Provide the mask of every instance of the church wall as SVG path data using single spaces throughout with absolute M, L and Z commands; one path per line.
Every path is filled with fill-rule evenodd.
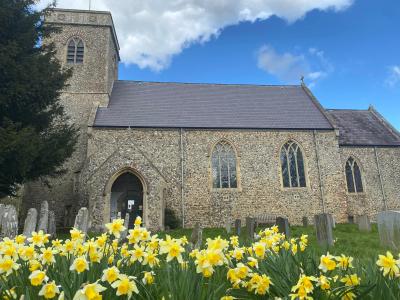
M 400 209 L 400 187 L 399 183 L 400 165 L 400 148 L 376 148 L 377 157 L 382 181 L 384 194 L 381 186 L 379 176 L 378 166 L 373 147 L 340 147 L 343 175 L 346 162 L 350 156 L 354 157 L 359 164 L 361 168 L 364 193 L 355 194 L 346 192 L 346 196 L 348 204 L 348 215 L 353 216 L 367 214 L 375 219 L 377 213 L 385 208 L 383 195 L 385 194 L 388 209 Z
M 184 198 L 185 226 L 191 227 L 198 221 L 204 226 L 223 226 L 226 221 L 264 214 L 286 215 L 292 223 L 300 223 L 303 216 L 307 216 L 312 220 L 314 214 L 322 212 L 322 201 L 314 140 L 312 131 L 201 130 L 184 130 L 183 136 L 184 156 Z M 180 130 L 131 129 L 94 129 L 89 142 L 87 167 L 82 175 L 82 184 L 88 188 L 88 196 L 91 203 L 93 220 L 102 220 L 105 204 L 101 194 L 110 177 L 121 168 L 128 167 L 139 169 L 151 186 L 154 179 L 165 188 L 162 194 L 166 205 L 174 210 L 180 217 L 182 213 L 181 191 Z M 347 221 L 343 175 L 337 163 L 340 159 L 336 136 L 333 131 L 315 133 L 320 157 L 321 175 L 323 179 L 326 211 L 333 213 L 338 221 Z M 237 190 L 212 190 L 210 153 L 212 146 L 221 139 L 225 139 L 231 142 L 238 154 L 238 173 L 240 184 Z M 289 139 L 295 139 L 302 147 L 306 164 L 307 188 L 286 189 L 282 188 L 279 154 L 281 146 Z M 153 185 L 153 189 L 158 190 L 156 194 L 160 202 L 160 187 Z M 153 179 L 146 178 L 145 173 L 152 174 Z M 149 196 L 148 202 L 154 202 Z M 156 221 L 157 217 L 149 218 Z

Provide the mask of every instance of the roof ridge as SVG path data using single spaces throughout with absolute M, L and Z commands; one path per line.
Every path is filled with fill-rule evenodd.
M 153 83 L 168 84 L 199 85 L 212 85 L 233 86 L 245 86 L 266 87 L 301 87 L 301 85 L 294 85 L 296 84 L 289 85 L 275 84 L 277 85 L 271 84 L 261 84 L 241 83 L 221 83 L 193 82 L 189 82 L 169 81 L 152 81 L 132 80 L 116 80 L 116 82 L 121 82 L 142 83 Z
M 328 108 L 325 110 L 329 112 L 332 111 L 357 111 L 362 112 L 360 111 L 368 112 L 368 109 L 348 109 L 332 108 Z

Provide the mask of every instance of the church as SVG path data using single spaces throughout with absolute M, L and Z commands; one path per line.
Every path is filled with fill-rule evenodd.
M 103 225 L 118 215 L 142 216 L 145 226 L 153 230 L 164 229 L 166 210 L 173 211 L 184 227 L 192 227 L 198 222 L 204 227 L 220 227 L 237 219 L 267 215 L 285 216 L 294 224 L 301 223 L 302 218 L 325 212 L 333 214 L 337 222 L 350 222 L 359 215 L 367 215 L 372 219 L 382 210 L 400 208 L 400 133 L 372 107 L 364 110 L 325 109 L 304 84 L 294 85 L 196 84 L 188 83 L 126 81 L 118 80 L 119 45 L 111 14 L 107 12 L 63 9 L 53 9 L 45 21 L 62 29 L 43 42 L 53 42 L 61 65 L 74 71 L 60 98 L 72 123 L 79 127 L 79 140 L 73 155 L 64 166 L 66 172 L 58 177 L 27 183 L 24 189 L 23 208 L 39 207 L 42 200 L 48 200 L 50 209 L 56 212 L 58 226 L 72 226 L 79 207 L 89 207 L 91 230 L 101 230 Z

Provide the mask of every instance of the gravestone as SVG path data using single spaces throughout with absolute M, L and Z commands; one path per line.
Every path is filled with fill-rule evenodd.
M 48 232 L 50 235 L 50 237 L 54 238 L 56 234 L 56 224 L 55 215 L 54 211 L 49 211 L 48 226 Z
M 34 208 L 30 208 L 28 211 L 25 221 L 24 225 L 23 234 L 25 236 L 28 238 L 32 236 L 32 231 L 33 233 L 36 229 L 37 223 L 37 218 L 38 214 L 36 209 Z
M 371 226 L 370 222 L 369 217 L 368 215 L 361 215 L 357 218 L 359 230 L 361 231 L 370 232 L 371 230 Z
M 400 249 L 400 211 L 382 211 L 377 216 L 377 221 L 380 240 L 382 246 L 386 246 L 396 250 Z
M 85 234 L 86 234 L 88 229 L 89 223 L 89 213 L 87 208 L 86 207 L 82 207 L 78 212 L 78 213 L 75 219 L 74 228 L 75 228 L 81 231 Z
M 190 242 L 192 249 L 200 249 L 202 244 L 202 228 L 201 228 L 199 223 L 196 223 L 194 228 L 193 229 L 190 239 Z
M 333 244 L 333 240 L 332 219 L 329 214 L 325 213 L 321 213 L 323 214 L 315 215 L 314 218 L 315 223 L 317 238 L 317 240 L 320 245 L 325 246 L 327 245 L 332 246 Z
M 309 224 L 308 217 L 304 216 L 302 219 L 302 221 L 303 227 L 307 227 Z
M 121 219 L 122 217 L 122 215 L 120 211 L 117 213 L 117 219 Z
M 235 234 L 238 236 L 240 236 L 241 230 L 241 221 L 240 219 L 236 219 L 235 222 Z
M 47 201 L 43 201 L 41 204 L 40 209 L 40 213 L 37 231 L 43 230 L 42 231 L 45 233 L 49 232 L 48 231 L 48 220 L 49 216 L 48 203 Z
M 247 236 L 251 239 L 254 239 L 255 225 L 255 218 L 250 217 L 246 217 L 246 232 Z
M 128 212 L 125 214 L 124 227 L 126 228 L 121 234 L 121 239 L 125 239 L 127 235 L 129 226 L 130 216 Z
M 11 239 L 15 237 L 18 233 L 18 220 L 16 208 L 12 205 L 6 205 L 4 208 L 1 223 L 1 234 L 2 238 L 7 237 Z
M 276 220 L 276 224 L 278 227 L 279 232 L 285 234 L 286 238 L 289 238 L 290 236 L 290 226 L 287 218 L 281 217 L 277 217 Z
M 3 214 L 4 216 L 5 205 L 4 204 L 0 204 L 0 223 L 1 225 Z
M 229 234 L 231 233 L 231 221 L 228 219 L 225 224 L 225 229 L 228 235 Z

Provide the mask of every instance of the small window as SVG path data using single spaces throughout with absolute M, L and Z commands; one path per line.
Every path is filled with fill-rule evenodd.
M 228 142 L 222 141 L 214 146 L 211 160 L 212 166 L 213 188 L 237 188 L 237 176 L 236 159 L 236 155 L 234 149 Z
M 282 147 L 280 156 L 282 172 L 283 187 L 291 188 L 300 187 L 306 187 L 306 183 L 304 163 L 303 155 L 299 146 L 295 141 L 289 141 Z
M 67 63 L 74 64 L 81 64 L 83 63 L 84 53 L 84 45 L 82 40 L 78 38 L 74 38 L 69 41 L 67 51 Z
M 346 175 L 347 189 L 349 193 L 362 193 L 363 191 L 363 187 L 361 175 L 361 171 L 357 163 L 354 158 L 350 157 L 347 161 L 346 163 L 345 170 Z

